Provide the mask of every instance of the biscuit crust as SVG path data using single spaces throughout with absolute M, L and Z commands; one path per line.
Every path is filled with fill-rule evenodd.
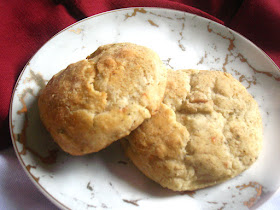
M 262 147 L 262 122 L 260 113 L 256 102 L 241 83 L 234 79 L 230 74 L 218 71 L 181 70 L 175 71 L 170 70 L 168 74 L 168 78 L 164 101 L 162 103 L 158 113 L 143 123 L 127 137 L 122 141 L 122 145 L 127 155 L 140 170 L 147 176 L 164 187 L 177 191 L 194 190 L 203 188 L 223 182 L 239 174 L 245 170 L 256 161 Z
M 92 54 L 86 59 L 70 65 L 64 70 L 55 75 L 41 92 L 38 102 L 41 120 L 54 139 L 63 150 L 73 155 L 82 155 L 99 151 L 115 141 L 127 135 L 142 123 L 145 119 L 149 118 L 156 113 L 162 101 L 166 84 L 166 78 L 167 72 L 163 64 L 157 54 L 153 51 L 145 47 L 130 43 L 120 43 L 101 46 Z

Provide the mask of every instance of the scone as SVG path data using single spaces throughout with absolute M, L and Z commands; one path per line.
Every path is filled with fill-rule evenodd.
M 122 142 L 123 147 L 127 155 L 140 170 L 147 176 L 164 187 L 177 191 L 194 190 L 217 184 L 229 179 L 237 175 L 246 169 L 256 161 L 262 146 L 262 122 L 257 103 L 242 85 L 229 74 L 218 71 L 179 70 L 177 71 L 169 71 L 165 96 L 158 113 L 147 120 L 127 137 Z
M 99 47 L 95 52 L 86 59 L 70 65 L 64 70 L 55 75 L 41 92 L 38 102 L 41 120 L 53 138 L 63 150 L 73 155 L 82 155 L 99 151 L 109 145 L 113 142 L 127 135 L 141 124 L 146 119 L 157 112 L 162 101 L 165 89 L 167 72 L 162 62 L 157 54 L 153 51 L 145 47 L 130 43 L 121 43 L 117 44 L 111 44 Z

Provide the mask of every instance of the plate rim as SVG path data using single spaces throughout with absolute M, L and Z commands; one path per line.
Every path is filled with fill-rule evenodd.
M 72 24 L 61 30 L 54 35 L 37 50 L 28 61 L 23 68 L 20 73 L 14 85 L 10 101 L 9 110 L 9 127 L 10 135 L 14 151 L 15 151 L 18 160 L 21 166 L 24 170 L 28 177 L 40 192 L 53 204 L 58 208 L 67 209 L 71 210 L 71 209 L 58 200 L 43 187 L 40 183 L 35 181 L 31 172 L 27 170 L 25 163 L 22 158 L 19 154 L 18 148 L 16 144 L 16 140 L 14 139 L 14 135 L 12 119 L 12 108 L 15 95 L 18 85 L 26 69 L 30 62 L 38 52 L 54 38 L 62 33 L 66 31 L 70 28 L 81 23 L 81 22 L 86 21 L 93 18 L 111 13 L 128 10 L 143 9 L 148 10 L 152 9 L 157 10 L 163 10 L 182 13 L 187 14 L 191 16 L 195 16 L 204 20 L 212 23 L 210 24 L 218 25 L 219 27 L 223 27 L 227 29 L 232 32 L 236 33 L 238 35 L 247 42 L 268 59 L 278 72 L 280 74 L 280 69 L 268 54 L 254 43 L 250 40 L 238 32 L 226 26 L 207 18 L 203 17 L 199 15 L 184 11 L 180 10 L 173 9 L 160 7 L 126 7 L 128 8 L 123 8 L 102 12 L 88 17 L 78 21 Z M 280 191 L 280 185 L 275 192 L 270 195 L 266 202 L 260 205 L 259 207 L 266 203 Z

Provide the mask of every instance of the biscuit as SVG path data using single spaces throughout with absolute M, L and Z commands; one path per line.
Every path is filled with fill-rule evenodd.
M 165 97 L 157 114 L 145 121 L 127 137 L 121 141 L 126 154 L 139 169 L 147 176 L 164 187 L 177 191 L 194 190 L 217 184 L 229 179 L 237 175 L 246 169 L 256 161 L 262 147 L 262 122 L 257 103 L 247 91 L 244 86 L 227 73 L 216 71 L 182 70 L 174 71 L 170 70 L 168 76 Z
M 70 65 L 64 70 L 55 75 L 48 83 L 46 87 L 41 91 L 38 102 L 41 120 L 53 138 L 63 150 L 73 155 L 82 155 L 99 151 L 117 140 L 127 135 L 141 124 L 145 119 L 149 118 L 156 113 L 162 101 L 165 89 L 167 72 L 162 62 L 157 54 L 153 51 L 145 47 L 130 43 L 121 43 L 117 44 L 111 44 L 99 47 L 96 51 L 85 59 Z

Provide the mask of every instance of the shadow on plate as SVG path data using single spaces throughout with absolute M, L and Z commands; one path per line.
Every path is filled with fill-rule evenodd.
M 104 160 L 104 164 L 109 170 L 112 173 L 119 178 L 123 179 L 126 182 L 133 187 L 143 192 L 152 196 L 159 197 L 167 197 L 180 195 L 180 192 L 174 192 L 166 188 L 164 188 L 147 177 L 138 169 L 134 165 L 124 154 L 124 152 L 119 141 L 117 141 L 102 151 L 101 152 L 101 156 Z
M 52 138 L 43 125 L 40 119 L 39 115 L 39 111 L 37 103 L 37 97 L 34 97 L 31 104 L 28 108 L 26 112 L 19 112 L 16 114 L 24 114 L 25 118 L 23 128 L 20 134 L 13 133 L 14 141 L 20 142 L 23 146 L 17 146 L 17 150 L 20 157 L 23 158 L 29 153 L 35 158 L 32 158 L 32 165 L 39 165 L 46 169 L 56 167 L 56 163 L 58 155 L 63 152 L 58 146 L 52 139 Z

